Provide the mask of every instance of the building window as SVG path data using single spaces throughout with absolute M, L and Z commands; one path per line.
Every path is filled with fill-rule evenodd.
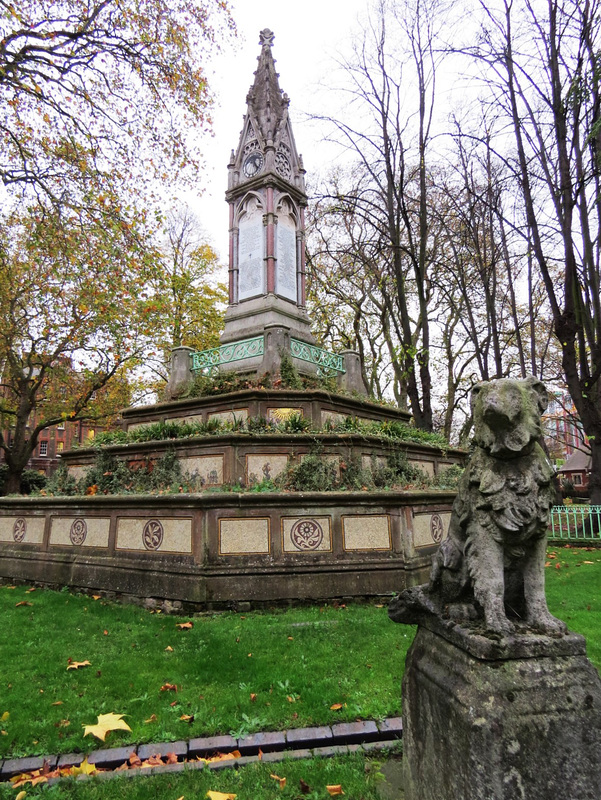
M 57 444 L 57 448 L 56 448 L 58 452 L 62 452 L 64 449 L 64 442 L 62 441 L 58 441 Z
M 574 473 L 573 476 L 573 482 L 574 486 L 582 486 L 583 484 L 583 478 L 581 473 Z
M 94 439 L 95 435 L 95 430 L 93 429 L 89 429 L 87 435 L 88 439 Z
M 46 441 L 41 441 L 39 447 L 39 455 L 43 457 L 47 456 L 48 454 L 48 442 Z

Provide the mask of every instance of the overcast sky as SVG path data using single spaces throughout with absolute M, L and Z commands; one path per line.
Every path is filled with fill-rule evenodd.
M 219 253 L 222 263 L 227 264 L 228 212 L 224 196 L 227 185 L 227 165 L 231 150 L 236 148 L 246 106 L 245 98 L 251 84 L 260 51 L 259 31 L 269 27 L 275 34 L 273 54 L 280 77 L 280 87 L 290 96 L 290 111 L 296 143 L 310 178 L 324 162 L 326 146 L 320 145 L 318 131 L 303 119 L 303 114 L 310 112 L 317 85 L 327 82 L 334 52 L 347 47 L 352 33 L 358 26 L 358 18 L 366 12 L 367 0 L 303 0 L 302 4 L 288 0 L 232 0 L 231 4 L 239 33 L 237 41 L 214 59 L 211 84 L 219 98 L 213 114 L 215 136 L 204 140 L 203 147 L 207 167 L 199 177 L 199 190 L 204 189 L 203 195 L 197 200 L 193 193 L 185 198 L 198 214 L 210 240 Z

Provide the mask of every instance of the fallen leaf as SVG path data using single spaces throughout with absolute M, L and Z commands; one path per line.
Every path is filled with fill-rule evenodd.
M 36 587 L 32 587 L 25 591 L 27 592 L 24 593 L 30 593 L 36 591 Z
M 92 595 L 92 599 L 96 601 L 100 599 L 102 597 L 99 595 Z
M 103 632 L 104 635 L 107 636 L 108 636 L 108 630 L 105 629 Z
M 152 714 L 151 717 L 145 720 L 144 721 L 145 724 L 152 723 L 157 721 L 157 717 L 156 714 Z
M 21 601 L 16 603 L 16 607 L 27 606 L 33 606 L 33 603 L 26 601 Z
M 92 665 L 90 664 L 92 663 L 87 660 L 82 662 L 78 662 L 74 661 L 69 664 L 68 665 L 66 669 L 68 670 L 77 669 L 88 666 Z
M 341 785 L 326 785 L 326 788 L 330 796 L 335 796 L 344 795 L 344 793 Z
M 290 703 L 294 703 L 296 702 L 296 698 L 292 696 L 288 695 L 287 698 L 288 702 Z
M 95 773 L 98 771 L 95 765 L 89 763 L 87 757 L 86 757 L 82 763 L 78 766 L 73 766 L 69 772 L 73 775 L 81 775 L 79 774 L 90 775 Z
M 286 785 L 286 781 L 287 781 L 286 777 L 281 777 L 275 774 L 270 774 L 270 777 L 275 780 L 280 782 L 279 783 L 280 789 L 284 789 Z
M 193 623 L 189 621 L 190 622 L 181 623 L 177 623 L 175 626 L 181 630 L 188 630 L 192 628 L 193 628 Z
M 135 752 L 132 752 L 129 757 L 128 760 L 129 765 L 134 768 L 136 767 L 140 767 L 142 765 L 142 761 L 139 757 Z
M 582 562 L 585 564 L 595 564 L 593 563 L 595 562 L 586 560 Z
M 56 701 L 51 704 L 53 706 L 58 706 L 63 704 L 63 701 L 59 701 L 61 700 L 57 701 Z
M 235 800 L 237 794 L 229 793 L 225 793 L 208 790 L 206 797 L 210 800 Z
M 7 711 L 5 711 L 0 718 L 0 719 L 1 722 L 5 722 L 9 719 L 10 715 L 11 714 Z
M 164 757 L 166 765 L 167 764 L 173 764 L 178 763 L 178 758 L 176 754 L 172 752 L 168 752 Z
M 252 657 L 252 653 L 248 653 L 248 656 L 249 658 Z
M 180 720 L 183 721 L 190 723 L 194 721 L 194 715 L 193 715 L 184 714 L 180 716 Z
M 555 565 L 555 567 L 557 570 L 561 569 L 561 565 L 558 561 Z
M 312 791 L 311 790 L 310 786 L 302 779 L 300 779 L 300 789 L 302 794 L 308 794 Z
M 341 703 L 336 703 L 330 706 L 330 710 L 339 710 L 343 708 L 343 704 Z
M 251 702 L 256 702 L 257 696 L 257 694 L 255 693 L 250 693 L 250 698 Z
M 160 691 L 173 691 L 177 692 L 177 685 L 173 684 L 167 683 L 162 686 L 161 687 Z
M 293 638 L 295 637 L 289 636 L 288 635 L 288 640 L 293 641 Z
M 16 795 L 15 800 L 24 800 L 24 797 L 25 799 L 27 793 L 25 791 L 21 791 Z
M 173 648 L 171 646 L 167 646 L 165 649 L 165 651 L 169 652 L 173 652 Z
M 130 727 L 122 718 L 124 714 L 116 714 L 111 712 L 110 714 L 98 715 L 98 722 L 94 725 L 82 725 L 85 729 L 84 733 L 84 737 L 90 733 L 104 742 L 107 733 L 113 730 L 120 730 L 131 731 Z

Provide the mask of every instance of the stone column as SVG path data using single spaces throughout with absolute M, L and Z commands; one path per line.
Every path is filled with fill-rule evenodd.
M 264 354 L 263 361 L 257 371 L 257 376 L 261 377 L 269 372 L 273 376 L 279 373 L 282 355 L 285 351 L 290 355 L 290 328 L 286 326 L 278 324 L 265 325 L 264 334 Z
M 405 800 L 592 800 L 601 796 L 601 679 L 585 654 L 585 639 L 575 633 L 556 638 L 535 634 L 491 638 L 433 620 L 426 628 L 421 624 L 407 657 L 403 683 L 403 747 Z
M 367 396 L 368 392 L 363 380 L 360 357 L 356 351 L 346 350 L 342 352 L 344 363 L 345 373 L 338 376 L 337 381 L 340 388 L 349 392 L 353 392 Z
M 172 399 L 179 397 L 186 390 L 193 380 L 193 374 L 191 368 L 191 353 L 194 352 L 192 348 L 183 346 L 172 349 L 170 374 L 167 386 L 167 396 Z

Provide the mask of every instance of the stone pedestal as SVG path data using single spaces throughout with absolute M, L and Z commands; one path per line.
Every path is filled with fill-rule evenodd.
M 172 349 L 170 374 L 166 389 L 167 397 L 172 398 L 178 398 L 189 387 L 193 380 L 193 374 L 191 370 L 191 358 L 192 348 L 183 346 Z
M 407 657 L 403 686 L 403 728 L 405 800 L 598 800 L 601 796 L 601 678 L 586 656 L 584 638 L 572 633 L 557 639 L 529 634 L 495 638 L 433 620 L 427 627 L 421 626 Z

